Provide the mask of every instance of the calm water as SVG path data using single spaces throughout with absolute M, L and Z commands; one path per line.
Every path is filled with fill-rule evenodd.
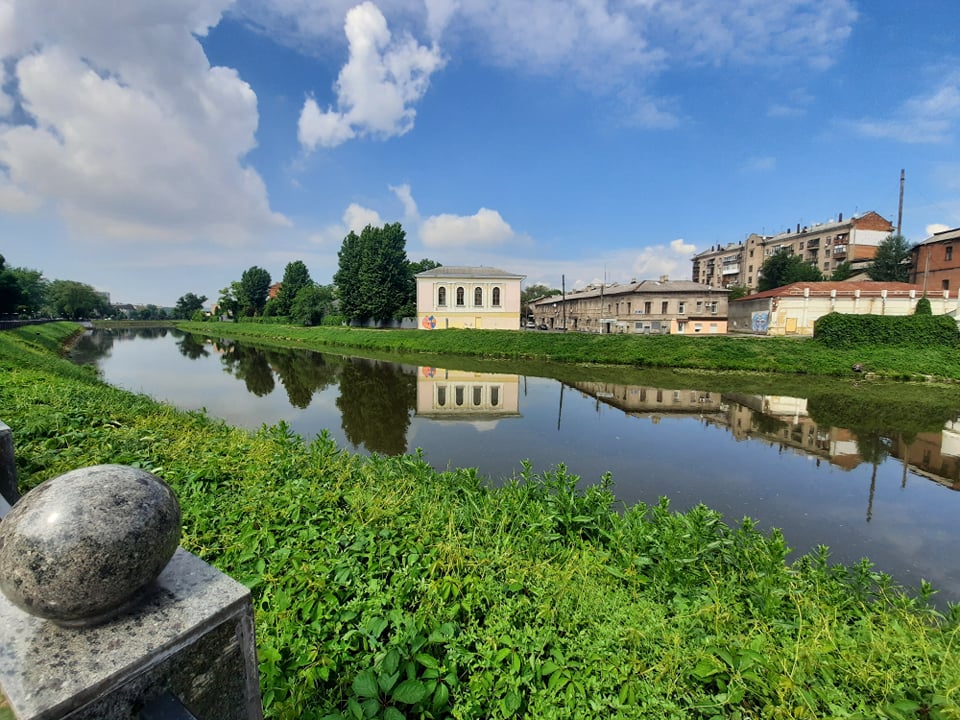
M 691 381 L 678 373 L 668 387 L 583 381 L 566 382 L 535 376 L 408 365 L 306 351 L 266 350 L 226 340 L 209 340 L 171 330 L 93 331 L 76 347 L 75 361 L 96 363 L 107 382 L 189 409 L 199 409 L 251 429 L 283 420 L 307 439 L 326 430 L 341 446 L 360 453 L 400 454 L 420 448 L 434 468 L 475 467 L 495 483 L 520 471 L 524 459 L 538 472 L 560 464 L 589 483 L 610 471 L 616 494 L 624 503 L 653 502 L 666 495 L 677 511 L 702 503 L 722 512 L 731 524 L 748 515 L 765 528 L 780 527 L 792 549 L 804 553 L 820 544 L 829 545 L 834 561 L 851 563 L 868 556 L 878 568 L 914 588 L 923 577 L 939 589 L 938 604 L 960 601 L 960 572 L 954 550 L 960 543 L 960 410 L 935 431 L 878 434 L 824 425 L 816 416 L 832 416 L 823 403 L 796 397 L 716 392 L 684 385 Z

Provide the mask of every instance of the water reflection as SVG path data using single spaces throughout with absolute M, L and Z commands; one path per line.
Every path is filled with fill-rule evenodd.
M 416 399 L 416 416 L 441 420 L 489 420 L 519 416 L 520 375 L 511 374 L 485 373 L 432 367 L 420 367 L 417 376 Z

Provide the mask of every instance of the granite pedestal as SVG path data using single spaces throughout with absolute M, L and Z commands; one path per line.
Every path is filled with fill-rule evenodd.
M 0 686 L 17 720 L 65 719 L 74 720 L 132 720 L 163 695 L 173 695 L 197 720 L 259 720 L 262 716 L 250 590 L 180 548 L 134 608 L 94 627 L 70 628 L 23 612 L 0 593 Z M 0 717 L 6 711 L 0 701 Z

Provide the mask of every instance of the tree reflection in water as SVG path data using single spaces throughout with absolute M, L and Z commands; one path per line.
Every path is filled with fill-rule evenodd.
M 406 435 L 416 403 L 416 375 L 395 364 L 352 357 L 343 368 L 340 379 L 340 394 L 336 403 L 342 415 L 342 427 L 348 440 L 356 446 L 363 445 L 369 452 L 393 455 L 405 453 L 407 444 Z

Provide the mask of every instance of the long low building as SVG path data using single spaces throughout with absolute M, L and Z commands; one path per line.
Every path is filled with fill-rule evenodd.
M 727 290 L 708 286 L 689 281 L 670 281 L 666 276 L 656 280 L 646 280 L 624 284 L 597 285 L 559 295 L 542 298 L 530 304 L 536 324 L 541 327 L 607 334 L 722 334 L 727 332 Z
M 729 305 L 729 329 L 731 333 L 744 333 L 775 336 L 812 336 L 816 320 L 829 313 L 893 315 L 909 315 L 915 312 L 917 301 L 924 296 L 922 287 L 902 282 L 844 281 L 840 282 L 798 282 L 731 301 Z M 959 299 L 945 291 L 927 294 L 933 314 L 949 314 L 957 316 Z

